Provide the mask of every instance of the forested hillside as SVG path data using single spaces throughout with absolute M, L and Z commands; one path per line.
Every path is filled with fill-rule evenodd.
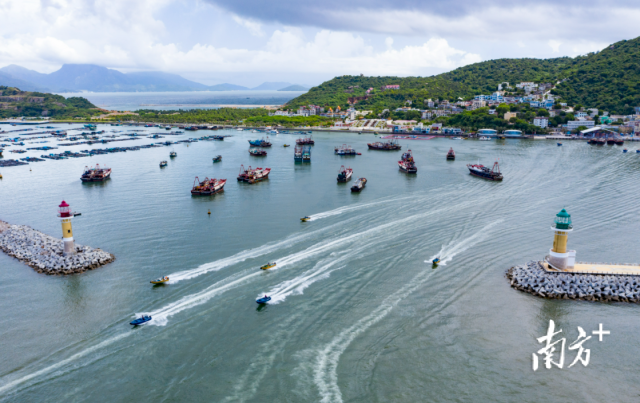
M 527 81 L 555 83 L 562 79 L 567 79 L 554 91 L 570 104 L 577 104 L 606 110 L 614 114 L 631 113 L 634 106 L 640 106 L 640 37 L 632 40 L 618 42 L 600 52 L 574 58 L 566 57 L 550 59 L 498 59 L 468 65 L 446 73 L 429 77 L 384 77 L 340 76 L 321 84 L 287 103 L 287 107 L 293 109 L 303 105 L 314 104 L 327 107 L 348 107 L 350 98 L 357 100 L 356 109 L 372 109 L 376 112 L 404 106 L 407 100 L 415 107 L 422 108 L 424 99 L 433 98 L 453 100 L 460 98 L 467 100 L 478 94 L 491 94 L 501 82 L 508 82 L 513 86 L 516 82 Z M 400 90 L 381 90 L 382 85 L 400 84 Z M 374 88 L 368 98 L 365 90 L 370 88 Z
M 86 99 L 81 97 L 71 97 L 66 99 L 62 96 L 48 93 L 22 91 L 17 88 L 4 86 L 0 86 L 0 118 L 17 117 L 38 117 L 42 116 L 61 119 L 81 117 L 85 118 L 102 113 L 102 112 Z

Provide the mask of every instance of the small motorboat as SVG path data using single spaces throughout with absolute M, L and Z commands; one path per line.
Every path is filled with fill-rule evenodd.
M 167 161 L 161 161 L 159 165 L 161 168 L 164 167 L 168 166 L 167 165 Z
M 477 140 L 484 141 L 490 141 L 490 138 L 483 136 L 481 137 Z
M 142 325 L 152 320 L 152 317 L 147 315 L 143 315 L 143 316 L 130 322 L 131 325 L 135 326 Z
M 170 157 L 173 158 L 177 156 L 177 153 L 175 151 L 171 151 L 173 152 L 170 152 Z
M 221 155 L 217 155 L 217 156 L 213 158 L 213 161 L 214 163 L 219 162 L 222 160 L 222 156 Z
M 557 146 L 561 146 L 564 144 L 560 143 L 557 143 Z
M 310 217 L 308 216 L 306 216 L 300 219 L 302 222 L 306 222 L 310 220 Z
M 629 151 L 626 149 L 627 148 L 623 149 L 623 153 L 627 153 Z
M 81 212 L 74 212 L 73 215 L 74 217 L 79 216 L 81 216 Z M 0 177 L 1 179 L 1 174 Z
M 272 299 L 270 297 L 266 295 L 265 296 L 261 298 L 256 300 L 256 303 L 261 304 L 265 304 Z
M 637 148 L 636 153 L 640 153 L 640 149 L 638 149 Z M 1 178 L 1 177 L 0 176 L 0 178 Z
M 155 284 L 163 284 L 168 282 L 169 281 L 169 277 L 168 276 L 164 276 L 164 277 L 154 280 L 150 281 L 150 283 Z
M 290 145 L 286 144 L 284 144 L 283 147 L 290 147 Z
M 270 262 L 260 267 L 260 269 L 265 270 L 269 269 L 276 266 L 276 262 Z
M 438 265 L 440 262 L 440 258 L 437 258 L 436 256 L 436 258 L 432 260 L 433 267 L 434 266 L 438 266 Z

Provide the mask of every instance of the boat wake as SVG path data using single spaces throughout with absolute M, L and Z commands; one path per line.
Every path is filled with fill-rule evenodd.
M 341 214 L 347 212 L 358 210 L 376 205 L 412 199 L 416 199 L 420 197 L 414 195 L 414 196 L 381 200 L 369 203 L 355 205 L 342 207 L 333 210 L 312 215 L 309 216 L 311 221 L 322 219 Z
M 457 255 L 465 251 L 479 242 L 485 239 L 491 228 L 503 221 L 501 218 L 485 226 L 481 231 L 474 235 L 461 241 L 455 240 L 446 245 L 443 245 L 438 253 L 430 257 L 429 259 L 423 262 L 431 264 L 435 258 L 440 258 L 438 265 L 446 265 L 446 263 L 450 261 Z

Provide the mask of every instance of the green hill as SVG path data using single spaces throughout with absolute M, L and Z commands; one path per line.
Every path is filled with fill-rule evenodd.
M 86 99 L 81 97 L 76 97 L 64 98 L 63 96 L 47 93 L 22 91 L 14 87 L 0 86 L 0 118 L 17 117 L 34 117 L 45 116 L 60 119 L 79 117 L 85 118 L 102 113 L 102 112 Z
M 501 82 L 509 82 L 512 86 L 519 81 L 527 81 L 555 83 L 559 80 L 567 79 L 553 91 L 571 105 L 581 104 L 586 107 L 595 107 L 615 114 L 632 113 L 632 107 L 640 105 L 640 37 L 632 40 L 618 42 L 600 52 L 574 58 L 566 57 L 547 59 L 503 59 L 491 60 L 462 67 L 449 72 L 429 77 L 384 77 L 340 76 L 312 88 L 306 93 L 288 102 L 286 106 L 293 109 L 303 105 L 314 104 L 327 107 L 348 107 L 350 99 L 357 102 L 357 109 L 371 109 L 377 112 L 404 106 L 406 101 L 412 101 L 413 107 L 422 108 L 425 98 L 455 100 L 459 98 L 470 99 L 475 95 L 493 93 Z M 400 90 L 381 90 L 382 85 L 400 84 Z M 368 88 L 373 88 L 370 94 L 365 93 Z

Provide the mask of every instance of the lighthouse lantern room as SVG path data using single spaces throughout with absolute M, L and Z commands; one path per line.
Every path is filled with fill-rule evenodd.
M 59 207 L 59 212 L 58 217 L 60 218 L 62 226 L 63 238 L 64 250 L 63 255 L 75 254 L 75 249 L 71 222 L 73 215 L 70 209 L 70 205 L 63 200 Z

